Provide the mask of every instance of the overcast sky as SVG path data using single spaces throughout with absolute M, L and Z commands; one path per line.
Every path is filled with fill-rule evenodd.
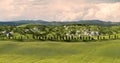
M 0 0 L 0 21 L 21 20 L 36 20 L 41 19 L 39 20 L 56 21 L 68 21 L 85 20 L 102 20 L 107 21 L 120 22 L 120 0 Z

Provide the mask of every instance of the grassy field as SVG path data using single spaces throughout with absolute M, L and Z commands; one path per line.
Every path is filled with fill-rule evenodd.
M 7 41 L 0 41 L 0 63 L 120 63 L 120 40 L 110 40 L 112 41 L 92 42 L 69 42 L 71 43 L 63 42 L 48 42 L 50 41 L 46 42 L 23 42 Z

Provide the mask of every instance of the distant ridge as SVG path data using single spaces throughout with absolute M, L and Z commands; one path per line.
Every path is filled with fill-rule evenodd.
M 16 25 L 29 24 L 34 24 L 47 25 L 60 25 L 73 24 L 82 24 L 95 25 L 108 26 L 110 26 L 115 25 L 120 26 L 120 22 L 107 22 L 99 20 L 84 20 L 76 21 L 68 22 L 70 21 L 62 22 L 58 22 L 54 21 L 50 22 L 41 20 L 18 20 L 20 21 L 16 21 L 4 22 L 0 22 L 0 25 Z

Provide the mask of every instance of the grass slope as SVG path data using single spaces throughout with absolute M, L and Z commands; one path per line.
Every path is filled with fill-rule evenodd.
M 111 41 L 94 42 L 82 42 L 78 43 L 78 42 L 73 43 L 57 42 L 20 42 L 4 41 L 0 41 L 0 63 L 120 63 L 120 40 L 113 40 Z

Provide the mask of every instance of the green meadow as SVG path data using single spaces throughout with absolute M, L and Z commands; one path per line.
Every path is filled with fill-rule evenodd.
M 9 41 L 0 41 L 0 63 L 120 63 L 120 40 L 109 40 L 107 41 L 88 42 L 52 42 L 48 41 L 42 42 L 43 41 L 29 42 L 25 42 Z

